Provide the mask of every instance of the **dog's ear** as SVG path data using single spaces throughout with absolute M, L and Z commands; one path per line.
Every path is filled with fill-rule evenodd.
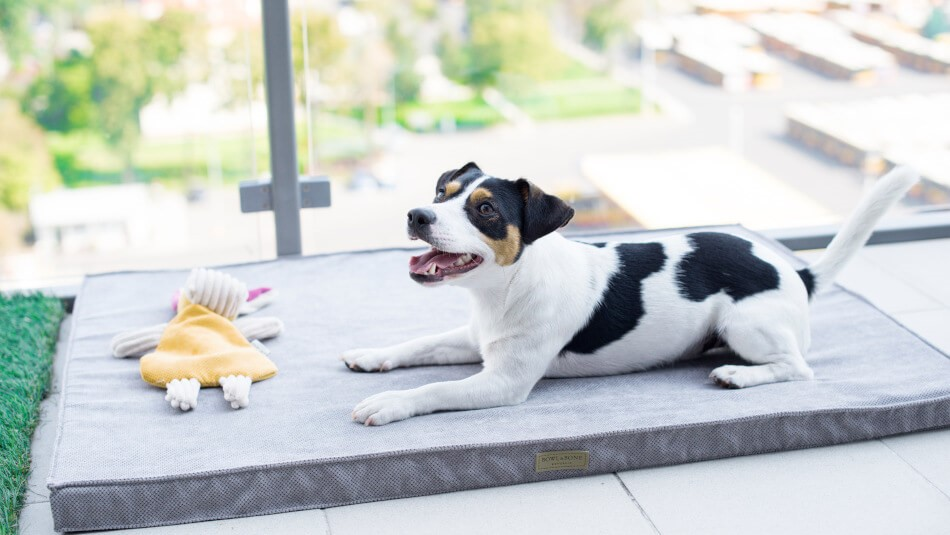
M 473 162 L 470 162 L 458 169 L 451 169 L 443 173 L 437 181 L 436 191 L 447 183 L 453 180 L 460 179 L 469 173 L 476 172 L 479 174 L 483 174 L 480 168 Z
M 451 169 L 443 173 L 440 177 L 438 181 L 440 185 L 451 180 L 459 178 L 470 172 L 474 171 L 481 174 L 482 172 L 480 168 L 473 162 L 469 162 L 458 169 Z
M 547 194 L 528 180 L 522 178 L 516 181 L 524 203 L 521 237 L 525 244 L 530 244 L 536 240 L 566 225 L 574 215 L 574 209 L 558 197 Z
M 465 174 L 470 171 L 477 171 L 481 173 L 481 169 L 477 165 L 475 162 L 468 162 L 456 172 L 457 176 L 461 176 Z

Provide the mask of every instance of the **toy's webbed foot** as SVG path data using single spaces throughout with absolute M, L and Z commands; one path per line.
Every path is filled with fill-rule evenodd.
M 166 388 L 167 392 L 165 398 L 170 403 L 173 408 L 177 408 L 183 411 L 187 411 L 196 408 L 200 388 L 200 384 L 197 379 L 191 378 L 189 379 L 176 379 L 166 384 Z
M 246 408 L 249 403 L 249 393 L 252 381 L 250 377 L 239 375 L 229 375 L 228 377 L 219 377 L 219 383 L 223 391 L 225 400 L 228 401 L 233 409 Z

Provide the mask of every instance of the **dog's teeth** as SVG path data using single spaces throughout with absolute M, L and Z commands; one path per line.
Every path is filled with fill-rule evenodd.
M 427 274 L 432 275 L 434 275 L 436 271 L 436 264 L 433 263 L 429 268 L 427 272 Z
M 461 266 L 465 264 L 465 260 L 463 258 L 459 258 L 454 264 L 454 266 Z
M 470 262 L 472 258 L 470 254 L 464 254 L 460 259 L 460 262 L 461 260 L 462 264 L 466 263 Z

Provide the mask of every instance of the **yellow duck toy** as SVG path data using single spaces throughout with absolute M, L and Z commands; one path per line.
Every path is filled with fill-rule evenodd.
M 196 408 L 200 387 L 221 387 L 226 401 L 235 409 L 248 407 L 251 383 L 273 377 L 278 371 L 276 366 L 262 351 L 263 346 L 247 341 L 274 337 L 282 331 L 283 325 L 277 318 L 246 318 L 238 325 L 234 321 L 247 302 L 248 290 L 242 282 L 222 272 L 206 269 L 194 269 L 180 293 L 177 314 L 167 325 L 160 325 L 121 334 L 113 339 L 113 354 L 118 357 L 133 356 L 155 348 L 140 358 L 141 379 L 152 385 L 166 389 L 165 399 L 175 408 L 186 411 Z

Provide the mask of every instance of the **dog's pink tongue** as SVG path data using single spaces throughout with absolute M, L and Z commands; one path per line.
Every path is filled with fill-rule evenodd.
M 431 250 L 420 256 L 414 256 L 410 259 L 409 266 L 411 272 L 419 274 L 425 274 L 433 263 L 437 265 L 441 270 L 454 264 L 462 255 L 455 253 L 447 253 L 435 250 Z

